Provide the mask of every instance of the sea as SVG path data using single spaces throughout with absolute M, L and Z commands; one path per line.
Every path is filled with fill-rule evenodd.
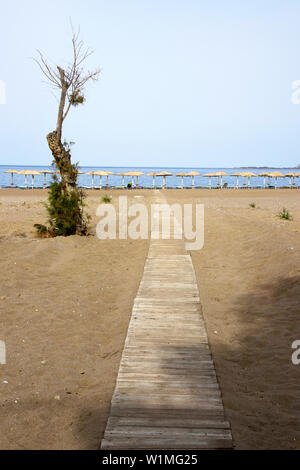
M 209 182 L 209 178 L 203 176 L 206 174 L 222 171 L 230 175 L 223 177 L 223 183 L 227 183 L 229 187 L 234 187 L 237 180 L 235 176 L 230 176 L 234 173 L 239 172 L 251 172 L 257 174 L 278 171 L 284 174 L 291 172 L 299 173 L 300 169 L 280 168 L 240 168 L 220 168 L 172 167 L 173 168 L 164 167 L 96 167 L 84 166 L 79 168 L 84 173 L 101 170 L 115 173 L 109 177 L 109 186 L 122 186 L 122 176 L 115 175 L 123 172 L 138 171 L 145 174 L 139 178 L 139 186 L 150 188 L 153 184 L 153 178 L 145 175 L 151 172 L 159 173 L 165 171 L 171 172 L 173 176 L 167 177 L 167 187 L 174 188 L 181 187 L 181 178 L 174 176 L 179 173 L 188 173 L 193 170 L 201 174 L 195 177 L 195 187 L 208 187 Z M 49 166 L 24 166 L 0 165 L 0 188 L 6 188 L 11 186 L 11 175 L 3 172 L 9 170 L 21 171 L 26 169 L 39 171 L 46 170 L 54 170 Z M 79 186 L 88 187 L 92 186 L 92 176 L 84 174 L 79 174 L 78 179 Z M 25 185 L 25 175 L 18 175 L 14 174 L 14 185 L 17 187 Z M 251 186 L 256 187 L 263 186 L 264 182 L 263 176 L 262 177 L 251 178 Z M 44 181 L 44 175 L 39 176 L 35 176 L 34 181 L 35 187 L 43 187 Z M 289 178 L 278 178 L 278 187 L 289 186 Z M 184 187 L 192 187 L 192 178 L 184 177 Z M 163 186 L 163 177 L 156 177 L 156 187 Z M 95 176 L 95 187 L 99 187 L 100 180 L 99 176 Z M 212 178 L 212 187 L 217 186 L 217 178 Z M 132 181 L 132 177 L 125 177 L 125 181 L 126 185 Z M 296 178 L 295 185 L 300 187 L 300 178 Z M 51 175 L 46 175 L 48 185 L 51 180 Z M 241 177 L 239 183 L 242 186 L 245 180 Z M 31 187 L 31 176 L 28 176 L 28 183 Z M 103 185 L 106 184 L 106 176 L 103 180 Z M 275 183 L 273 178 L 271 184 Z

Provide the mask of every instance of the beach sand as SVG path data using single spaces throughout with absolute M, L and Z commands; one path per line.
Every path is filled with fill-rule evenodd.
M 6 342 L 7 354 L 7 366 L 0 366 L 0 420 L 1 426 L 0 449 L 98 449 L 106 424 L 133 302 L 139 286 L 148 249 L 148 241 L 100 241 L 96 236 L 47 239 L 35 239 L 33 223 L 45 221 L 45 210 L 41 203 L 45 198 L 43 191 L 1 191 L 0 267 L 0 339 Z M 88 212 L 93 215 L 100 200 L 99 192 L 88 200 Z
M 0 340 L 6 341 L 8 364 L 0 366 L 0 449 L 97 449 L 104 432 L 134 298 L 137 292 L 149 246 L 149 241 L 113 240 L 101 242 L 95 235 L 96 208 L 103 194 L 111 194 L 116 205 L 118 195 L 127 195 L 131 202 L 144 202 L 149 206 L 154 194 L 151 190 L 127 191 L 93 191 L 88 193 L 88 211 L 92 216 L 90 237 L 74 237 L 41 240 L 35 237 L 33 223 L 44 223 L 46 214 L 43 204 L 47 197 L 44 190 L 0 190 L 0 265 Z M 169 202 L 196 202 L 205 204 L 205 246 L 201 251 L 192 253 L 209 339 L 224 400 L 226 415 L 231 422 L 235 446 L 239 449 L 300 449 L 300 366 L 291 364 L 292 342 L 300 338 L 300 190 L 228 190 L 169 190 L 162 192 Z M 295 216 L 292 222 L 279 219 L 276 215 L 284 206 Z M 248 206 L 253 201 L 258 205 L 254 210 Z

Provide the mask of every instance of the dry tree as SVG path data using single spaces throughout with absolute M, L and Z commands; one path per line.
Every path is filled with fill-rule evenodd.
M 101 70 L 99 69 L 92 72 L 85 69 L 85 62 L 93 51 L 85 47 L 83 42 L 80 38 L 80 29 L 75 33 L 72 27 L 72 62 L 68 65 L 64 67 L 56 65 L 52 66 L 42 53 L 38 50 L 38 58 L 33 59 L 38 65 L 48 84 L 54 89 L 59 91 L 59 102 L 56 129 L 47 135 L 47 142 L 54 158 L 55 163 L 60 173 L 61 179 L 61 190 L 66 198 L 75 192 L 78 192 L 78 200 L 81 201 L 80 192 L 77 186 L 77 177 L 78 171 L 76 165 L 72 164 L 71 157 L 70 147 L 66 142 L 62 142 L 62 136 L 63 124 L 69 114 L 71 107 L 75 107 L 85 102 L 85 86 L 90 80 L 94 81 L 98 80 Z M 82 233 L 85 229 L 85 225 L 83 220 L 82 211 L 79 206 L 76 227 L 76 233 Z

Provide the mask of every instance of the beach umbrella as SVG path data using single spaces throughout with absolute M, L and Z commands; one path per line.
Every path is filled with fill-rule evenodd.
M 102 178 L 109 175 L 108 174 L 108 173 L 101 170 L 100 170 L 96 172 L 95 171 L 95 175 L 100 176 L 100 180 L 99 189 L 102 189 Z
M 240 187 L 239 180 L 240 176 L 241 178 L 241 173 L 237 172 L 231 175 L 232 176 L 237 178 L 236 186 L 234 186 L 238 189 Z
M 137 171 L 132 171 L 124 174 L 126 175 L 124 176 L 128 176 L 132 177 L 132 183 L 134 186 L 134 177 L 136 177 L 136 186 L 138 186 L 138 180 L 139 176 L 143 176 L 141 175 L 145 174 Z
M 13 181 L 13 176 L 14 174 L 18 174 L 20 173 L 16 170 L 6 170 L 8 171 L 4 171 L 4 173 L 9 174 L 11 174 L 11 186 L 14 186 Z
M 144 175 L 144 173 L 140 172 L 136 172 L 136 182 L 138 187 L 138 179 L 139 177 Z
M 270 178 L 269 177 L 269 173 L 265 172 L 259 174 L 256 176 L 263 177 L 264 179 L 264 188 L 266 188 L 266 177 Z
M 218 186 L 222 188 L 223 186 L 223 176 L 229 176 L 228 174 L 222 171 L 218 172 L 217 172 L 213 174 L 213 176 L 218 177 Z M 221 183 L 220 181 L 221 178 Z
M 34 188 L 34 177 L 38 175 L 41 175 L 41 173 L 36 171 L 37 170 L 23 170 L 18 174 L 25 175 L 25 184 L 27 187 L 28 189 L 28 182 L 27 178 L 28 176 L 32 176 L 32 188 Z
M 95 171 L 95 175 L 101 176 L 100 177 L 100 183 L 99 188 L 102 189 L 102 179 L 103 177 L 107 177 L 107 187 L 108 185 L 108 180 L 109 176 L 113 174 L 112 172 L 107 172 L 100 170 L 96 172 Z
M 134 186 L 134 179 L 135 173 L 133 172 L 129 172 L 125 173 L 125 176 L 128 176 L 132 178 L 132 186 Z
M 257 174 L 255 174 L 251 172 L 244 172 L 240 173 L 240 176 L 244 177 L 244 187 L 246 187 L 246 178 L 248 178 L 248 185 L 249 189 L 251 187 L 251 183 L 250 178 L 253 177 L 257 177 Z
M 155 179 L 157 175 L 157 173 L 153 172 L 150 173 L 146 175 L 148 176 L 152 176 L 153 178 L 153 189 L 155 186 Z
M 97 172 L 93 171 L 89 171 L 91 172 L 86 173 L 86 175 L 91 175 L 92 177 L 92 187 L 94 190 L 95 185 L 94 184 L 94 179 L 96 174 L 97 176 Z
M 184 177 L 188 176 L 186 175 L 188 174 L 181 172 L 183 173 L 180 173 L 176 174 L 176 177 L 181 177 L 181 187 L 183 190 L 184 186 Z
M 192 187 L 194 190 L 195 184 L 195 176 L 200 176 L 200 173 L 199 173 L 195 171 L 191 171 L 191 172 L 186 174 L 187 177 L 192 177 Z
M 124 190 L 125 184 L 125 178 L 126 174 L 125 172 L 122 172 L 117 174 L 118 176 L 122 176 L 122 187 Z
M 295 184 L 295 177 L 297 177 L 297 174 L 295 172 L 292 172 L 285 174 L 284 177 L 289 177 L 290 181 L 289 184 L 291 188 L 293 184 L 294 186 Z
M 41 170 L 40 173 L 44 175 L 44 190 L 47 186 L 46 177 L 47 174 L 53 174 L 53 172 L 49 170 Z
M 208 173 L 204 175 L 204 177 L 208 177 L 209 178 L 209 182 L 208 186 L 211 190 L 212 186 L 212 176 L 213 178 L 215 174 L 213 173 Z
M 166 187 L 166 177 L 169 176 L 173 176 L 173 174 L 169 172 L 165 171 L 162 172 L 157 174 L 157 176 L 162 177 L 163 177 L 164 181 L 163 186 L 164 190 Z
M 106 177 L 107 177 L 107 181 L 106 185 L 108 188 L 109 182 L 109 177 L 110 175 L 114 175 L 114 173 L 113 172 L 109 172 L 108 170 Z
M 284 177 L 284 175 L 282 173 L 278 172 L 272 172 L 274 173 L 269 173 L 269 175 L 271 178 L 275 178 L 275 189 L 277 189 L 278 181 L 278 177 Z

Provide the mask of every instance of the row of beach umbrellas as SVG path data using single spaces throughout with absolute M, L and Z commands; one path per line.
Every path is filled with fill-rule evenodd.
M 292 187 L 295 183 L 295 178 L 300 177 L 300 173 L 291 172 L 283 175 L 281 172 L 265 172 L 258 174 L 250 172 L 237 172 L 230 175 L 222 171 L 218 172 L 205 174 L 202 176 L 209 178 L 209 182 L 208 186 L 212 188 L 212 178 L 218 178 L 217 186 L 223 188 L 223 177 L 230 176 L 237 177 L 236 188 L 240 188 L 240 178 L 244 178 L 244 187 L 251 187 L 251 178 L 256 177 L 264 177 L 264 187 L 270 186 L 271 177 L 275 179 L 275 189 L 278 185 L 278 178 L 289 178 L 289 185 Z M 124 172 L 115 174 L 108 171 L 92 171 L 85 173 L 80 170 L 79 169 L 78 174 L 92 175 L 92 188 L 95 188 L 95 176 L 100 176 L 100 182 L 99 189 L 103 187 L 102 181 L 103 177 L 107 177 L 107 187 L 109 180 L 109 176 L 113 175 L 122 176 L 122 187 L 125 188 L 125 177 L 132 177 L 132 186 L 138 186 L 138 178 L 144 175 L 144 173 L 138 171 Z M 39 171 L 33 170 L 24 170 L 20 171 L 14 170 L 8 170 L 3 173 L 11 174 L 11 186 L 13 186 L 13 178 L 15 174 L 21 175 L 25 175 L 25 186 L 28 187 L 28 176 L 32 176 L 32 187 L 34 187 L 34 176 L 44 175 L 44 188 L 47 184 L 46 179 L 47 174 L 59 174 L 58 171 L 43 170 Z M 156 187 L 156 177 L 163 177 L 163 187 L 167 187 L 167 177 L 174 176 L 173 174 L 167 171 L 164 171 L 159 173 L 151 172 L 145 176 L 153 177 L 153 187 Z M 184 188 L 184 178 L 192 178 L 192 188 L 195 187 L 195 176 L 201 176 L 201 174 L 195 171 L 192 171 L 188 173 L 181 172 L 175 175 L 176 177 L 181 178 L 181 188 Z M 136 178 L 136 182 L 134 182 L 134 178 Z

